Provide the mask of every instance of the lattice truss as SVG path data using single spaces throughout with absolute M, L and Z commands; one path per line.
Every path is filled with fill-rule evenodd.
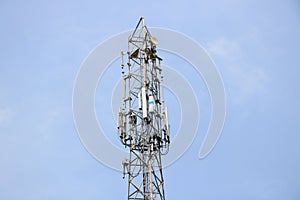
M 128 200 L 135 199 L 151 200 L 158 199 L 165 200 L 164 183 L 162 168 L 161 156 L 167 153 L 169 149 L 170 137 L 170 126 L 168 122 L 168 114 L 167 109 L 164 105 L 163 76 L 161 63 L 162 59 L 157 54 L 156 47 L 158 43 L 157 39 L 151 35 L 142 17 L 128 39 L 128 52 L 122 52 L 122 69 L 123 91 L 122 105 L 120 108 L 118 118 L 118 129 L 121 143 L 130 150 L 129 158 L 123 161 L 123 174 L 128 176 Z

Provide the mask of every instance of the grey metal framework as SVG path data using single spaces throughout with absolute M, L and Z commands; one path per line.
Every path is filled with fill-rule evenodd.
M 168 122 L 168 116 L 167 109 L 164 105 L 163 79 L 161 62 L 162 60 L 157 54 L 156 47 L 158 43 L 157 39 L 151 35 L 142 18 L 141 17 L 135 29 L 128 38 L 128 52 L 121 52 L 122 62 L 123 98 L 118 117 L 118 129 L 121 142 L 130 150 L 130 154 L 129 158 L 123 161 L 123 178 L 128 175 L 128 200 L 154 200 L 158 199 L 165 200 L 164 181 L 163 177 L 161 156 L 167 153 L 169 149 L 170 137 L 170 126 Z

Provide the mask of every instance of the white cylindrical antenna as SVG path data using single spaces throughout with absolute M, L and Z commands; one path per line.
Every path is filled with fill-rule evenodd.
M 138 94 L 138 104 L 139 110 L 142 110 L 142 94 L 140 91 Z
M 142 103 L 143 117 L 144 119 L 148 117 L 147 104 L 148 104 L 147 99 L 146 88 L 144 87 L 142 87 Z
M 163 75 L 161 75 L 161 80 L 160 81 L 161 85 L 160 83 L 161 89 L 161 101 L 163 109 L 164 107 L 164 86 Z M 160 64 L 159 65 L 160 67 Z
M 166 131 L 169 138 L 170 133 L 169 128 L 168 112 L 168 107 L 165 107 L 165 120 L 166 128 L 167 130 Z
M 120 128 L 123 124 L 122 116 L 122 112 L 121 108 L 119 108 L 118 119 L 117 127 Z
M 124 117 L 121 107 L 119 110 L 118 121 L 118 123 L 119 135 L 122 140 L 125 136 L 124 123 Z
M 150 113 L 154 112 L 154 99 L 152 95 L 149 95 L 148 105 L 149 107 L 149 111 Z
M 121 51 L 121 61 L 122 59 L 121 64 L 122 69 L 123 69 L 124 65 L 124 53 L 125 52 Z M 124 70 L 122 70 L 122 71 L 123 71 Z
M 126 83 L 125 76 L 123 73 L 122 78 L 122 82 L 123 82 L 122 86 L 123 84 L 122 91 L 122 95 L 123 97 L 122 98 L 123 108 L 127 107 L 126 106 L 126 101 L 125 103 L 126 95 Z

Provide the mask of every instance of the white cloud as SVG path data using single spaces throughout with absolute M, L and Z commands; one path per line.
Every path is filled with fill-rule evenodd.
M 266 90 L 266 82 L 268 78 L 266 73 L 262 68 L 256 67 L 247 68 L 240 66 L 229 66 L 227 69 L 227 76 L 229 79 L 230 87 L 230 91 L 233 96 L 232 96 L 235 103 L 241 103 L 248 99 L 251 99 L 259 95 L 263 94 Z
M 11 120 L 12 119 L 13 113 L 9 108 L 0 108 L 0 126 L 2 126 L 9 123 Z
M 228 60 L 232 60 L 239 56 L 240 48 L 238 41 L 226 39 L 227 38 L 220 38 L 208 43 L 207 44 L 207 49 L 213 57 L 217 57 Z
M 37 125 L 38 131 L 42 137 L 41 139 L 44 141 L 53 139 L 55 137 L 55 133 L 54 135 L 56 129 L 59 128 L 60 124 L 61 123 L 67 118 L 66 116 L 69 111 L 67 106 L 57 106 L 49 108 L 46 109 L 50 109 L 44 113 L 42 118 L 38 126 Z
M 217 60 L 217 65 L 220 65 L 218 69 L 221 69 L 224 81 L 227 85 L 227 91 L 229 96 L 235 103 L 239 104 L 244 102 L 248 99 L 252 99 L 266 91 L 268 75 L 263 66 L 259 64 L 255 65 L 252 64 L 246 59 L 252 56 L 248 55 L 249 51 L 246 47 L 249 43 L 249 41 L 256 42 L 258 31 L 257 29 L 251 29 L 250 31 L 241 37 L 234 39 L 230 39 L 223 37 L 207 43 L 207 51 L 211 54 L 212 58 Z

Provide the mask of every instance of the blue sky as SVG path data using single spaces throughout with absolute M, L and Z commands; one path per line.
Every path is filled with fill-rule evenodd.
M 73 85 L 82 62 L 95 46 L 114 34 L 134 28 L 140 16 L 144 16 L 149 26 L 168 28 L 184 33 L 194 39 L 206 49 L 215 63 L 223 79 L 227 97 L 227 116 L 221 138 L 211 154 L 203 160 L 198 160 L 197 156 L 208 122 L 205 116 L 209 116 L 209 99 L 202 80 L 191 80 L 195 88 L 199 87 L 198 98 L 205 117 L 200 123 L 198 134 L 191 148 L 173 165 L 165 169 L 166 189 L 167 199 L 177 200 L 182 199 L 274 200 L 281 199 L 298 200 L 300 196 L 300 134 L 300 92 L 299 88 L 300 72 L 300 4 L 298 0 L 276 1 L 239 1 L 235 0 L 221 1 L 150 1 L 68 1 L 13 1 L 1 0 L 0 5 L 0 137 L 0 199 L 14 200 L 57 199 L 126 199 L 126 181 L 122 180 L 122 175 L 104 166 L 94 159 L 81 144 L 74 125 L 72 111 L 72 99 Z M 175 117 L 172 123 L 178 123 Z M 115 131 L 114 127 L 106 128 Z

